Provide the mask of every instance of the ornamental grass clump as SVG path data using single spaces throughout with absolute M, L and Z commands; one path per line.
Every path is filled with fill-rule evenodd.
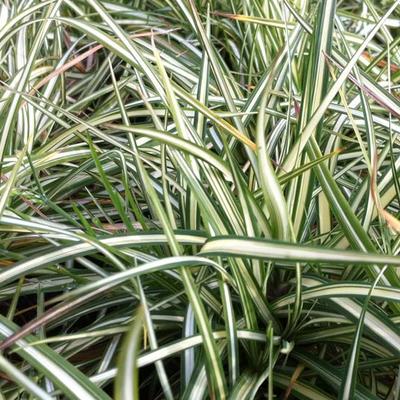
M 393 400 L 400 398 L 400 182 L 400 97 L 400 1 L 223 0 L 2 0 L 0 10 L 0 399 L 27 399 L 126 400 L 137 399 L 324 399 Z

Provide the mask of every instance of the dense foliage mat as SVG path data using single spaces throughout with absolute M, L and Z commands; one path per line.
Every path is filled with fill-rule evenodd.
M 400 220 L 400 122 L 399 86 L 400 82 L 400 0 L 123 0 L 0 0 L 0 398 L 7 399 L 269 399 L 398 399 L 400 395 Z

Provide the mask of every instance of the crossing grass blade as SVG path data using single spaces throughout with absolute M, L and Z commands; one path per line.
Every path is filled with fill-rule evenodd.
M 119 400 L 128 399 L 139 399 L 139 375 L 137 361 L 141 346 L 141 339 L 143 328 L 144 313 L 143 309 L 139 308 L 135 315 L 135 318 L 131 325 L 131 327 L 126 336 L 122 345 L 118 363 L 117 365 L 118 371 L 115 382 L 115 399 Z

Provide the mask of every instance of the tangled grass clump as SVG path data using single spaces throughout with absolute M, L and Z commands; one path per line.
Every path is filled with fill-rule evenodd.
M 400 227 L 399 88 L 400 78 L 400 1 L 263 0 L 4 0 L 0 2 L 0 351 L 0 399 L 238 399 L 398 399 L 400 395 Z

